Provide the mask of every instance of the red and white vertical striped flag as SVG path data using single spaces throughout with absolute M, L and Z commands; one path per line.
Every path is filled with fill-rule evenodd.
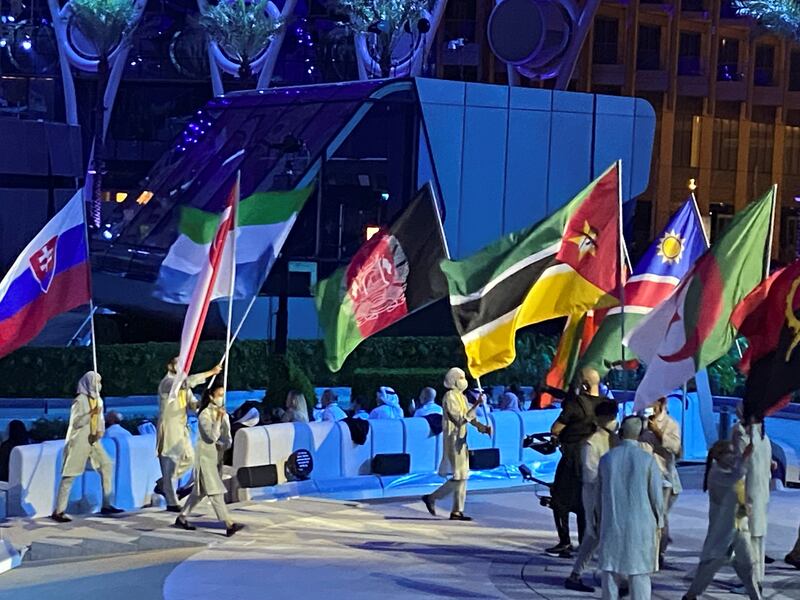
M 219 225 L 208 252 L 208 260 L 201 270 L 188 307 L 183 325 L 178 363 L 178 371 L 170 395 L 171 399 L 177 397 L 177 393 L 190 371 L 211 301 L 217 298 L 230 296 L 232 281 L 231 271 L 235 266 L 234 246 L 234 232 L 237 220 L 236 215 L 239 198 L 239 179 L 238 174 L 228 195 L 225 209 L 221 216 Z

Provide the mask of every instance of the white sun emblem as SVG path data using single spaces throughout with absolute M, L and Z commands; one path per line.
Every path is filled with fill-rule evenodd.
M 659 242 L 657 254 L 665 264 L 679 263 L 682 257 L 684 250 L 684 241 L 676 231 L 672 231 L 666 232 Z

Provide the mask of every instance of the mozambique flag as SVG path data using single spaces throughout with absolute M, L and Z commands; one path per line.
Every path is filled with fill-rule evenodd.
M 800 259 L 774 274 L 751 293 L 735 310 L 732 321 L 738 324 L 740 334 L 748 339 L 749 345 L 740 362 L 740 370 L 748 375 L 744 400 L 744 416 L 762 418 L 784 407 L 789 402 L 791 393 L 800 388 L 800 290 Z
M 624 290 L 624 308 L 619 306 L 598 312 L 599 330 L 578 361 L 578 368 L 592 367 L 604 377 L 611 365 L 637 364 L 631 351 L 623 352 L 622 340 L 623 332 L 631 332 L 641 319 L 668 297 L 690 270 L 694 263 L 708 248 L 708 243 L 693 195 L 685 201 L 647 250 L 626 282 Z
M 451 307 L 457 329 L 464 345 L 471 374 L 476 378 L 510 364 L 515 360 L 515 334 L 518 329 L 545 320 L 617 304 L 615 295 L 620 285 L 620 258 L 621 242 L 620 223 L 619 167 L 616 163 L 558 211 L 532 227 L 505 236 L 463 261 L 444 261 L 441 267 L 447 278 Z
M 583 355 L 597 331 L 597 327 L 594 316 L 594 310 L 582 314 L 576 313 L 569 315 L 549 370 L 545 378 L 545 385 L 550 388 L 565 389 L 573 379 L 579 360 Z M 542 409 L 551 405 L 554 399 L 550 393 L 545 392 L 540 395 L 539 405 Z
M 364 243 L 347 266 L 339 269 L 328 278 L 318 283 L 314 291 L 315 301 L 324 335 L 326 363 L 331 371 L 338 371 L 349 354 L 366 338 L 384 329 L 414 311 L 447 295 L 447 285 L 438 265 L 448 254 L 437 205 L 430 184 L 427 184 L 390 228 L 380 230 Z
M 722 235 L 698 261 L 669 297 L 640 321 L 624 342 L 648 367 L 636 393 L 634 410 L 643 409 L 683 384 L 696 373 L 725 354 L 733 343 L 736 331 L 731 319 L 735 306 L 760 283 L 764 274 L 774 206 L 775 188 L 737 214 Z

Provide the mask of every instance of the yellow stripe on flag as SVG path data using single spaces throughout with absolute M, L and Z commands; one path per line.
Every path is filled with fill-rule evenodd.
M 567 264 L 560 264 L 547 269 L 531 288 L 519 307 L 503 316 L 472 331 L 462 337 L 467 356 L 470 373 L 476 378 L 509 365 L 515 360 L 515 334 L 518 329 L 540 322 L 574 313 L 613 306 L 618 303 L 617 299 L 588 281 Z

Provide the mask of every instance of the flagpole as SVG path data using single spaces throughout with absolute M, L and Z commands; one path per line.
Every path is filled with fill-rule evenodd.
M 620 304 L 621 308 L 620 329 L 621 336 L 620 340 L 622 364 L 624 369 L 625 361 L 625 347 L 624 343 L 625 335 L 625 302 L 624 277 L 626 251 L 624 237 L 622 202 L 622 160 L 617 160 L 618 186 L 618 228 L 619 242 L 618 259 L 619 281 Z M 626 390 L 628 386 L 628 378 L 627 371 L 624 371 L 625 384 Z
M 236 257 L 237 235 L 238 227 L 240 191 L 241 169 L 236 174 L 236 189 L 233 206 L 233 233 L 231 241 L 231 257 L 228 305 L 228 313 L 226 337 L 226 349 L 224 358 L 223 388 L 226 395 L 228 388 L 229 354 L 232 345 L 231 336 L 233 309 L 233 303 L 236 273 Z
M 691 192 L 690 195 L 695 213 L 706 243 L 706 250 L 710 247 L 709 235 L 705 228 L 705 227 L 694 192 Z
M 86 204 L 85 195 L 82 189 L 81 197 L 84 220 L 84 232 L 87 256 L 89 264 L 89 311 L 90 331 L 92 354 L 93 371 L 99 374 L 98 367 L 94 316 L 96 308 L 93 302 L 91 280 L 91 259 L 86 208 Z
M 766 250 L 766 261 L 764 267 L 764 271 L 763 280 L 769 277 L 771 261 L 772 247 L 773 243 L 774 225 L 777 194 L 777 184 L 773 184 L 772 189 L 772 200 L 771 207 L 770 224 L 768 236 L 768 244 Z

